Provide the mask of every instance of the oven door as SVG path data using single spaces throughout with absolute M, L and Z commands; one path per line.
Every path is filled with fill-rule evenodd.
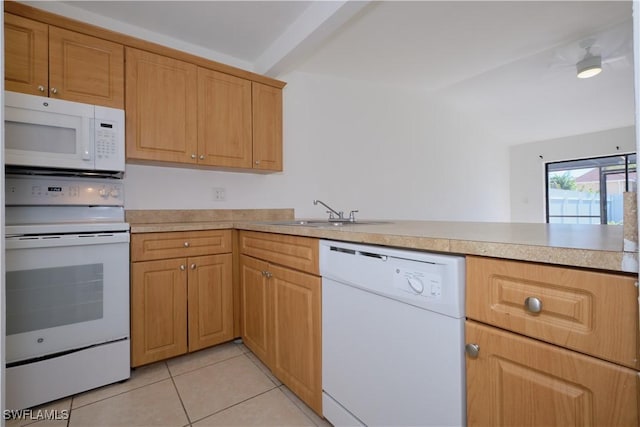
M 6 360 L 8 364 L 81 348 L 101 343 L 129 337 L 129 232 L 117 232 L 115 233 L 71 234 L 10 237 L 6 238 Z

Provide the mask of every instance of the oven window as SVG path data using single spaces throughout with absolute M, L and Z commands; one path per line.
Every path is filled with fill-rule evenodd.
M 6 334 L 11 335 L 99 319 L 103 318 L 103 302 L 104 280 L 102 264 L 81 265 L 6 272 Z

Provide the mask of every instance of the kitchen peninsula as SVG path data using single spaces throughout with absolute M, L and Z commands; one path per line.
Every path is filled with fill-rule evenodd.
M 637 235 L 637 230 L 629 233 L 626 226 L 422 221 L 365 221 L 332 226 L 332 222 L 295 220 L 292 209 L 272 210 L 237 210 L 127 211 L 127 221 L 131 224 L 132 240 L 148 233 L 176 237 L 221 230 L 232 233 L 234 337 L 242 337 L 245 344 L 286 385 L 321 416 L 321 350 L 319 312 L 322 285 L 318 265 L 318 238 L 466 256 L 465 340 L 466 344 L 467 426 L 498 425 L 500 416 L 508 418 L 507 424 L 517 424 L 516 420 L 536 418 L 527 401 L 546 401 L 550 407 L 561 408 L 549 411 L 541 425 L 583 424 L 634 425 L 638 422 L 639 329 L 638 318 L 637 252 L 629 251 L 625 237 Z M 190 251 L 193 243 L 175 238 L 174 244 Z M 511 399 L 507 398 L 523 392 L 527 397 Z

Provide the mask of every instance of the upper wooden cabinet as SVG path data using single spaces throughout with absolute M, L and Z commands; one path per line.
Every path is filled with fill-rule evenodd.
M 126 159 L 136 159 L 196 164 L 197 140 L 197 84 L 197 69 L 195 65 L 163 56 L 131 48 L 126 48 Z
M 60 28 L 11 14 L 5 12 L 5 86 L 7 90 L 117 108 L 124 108 L 124 57 L 123 46 L 117 43 Z
M 282 98 L 281 89 L 200 67 L 190 63 L 132 48 L 126 48 L 126 107 L 127 129 L 127 159 L 154 161 L 232 168 L 252 169 L 264 171 L 282 171 Z
M 282 156 L 282 90 L 253 81 L 252 86 L 253 135 L 253 167 L 256 169 L 274 171 L 282 171 L 283 167 Z
M 282 137 L 282 89 L 286 83 L 271 78 L 187 53 L 56 15 L 16 2 L 5 2 L 5 86 L 7 90 L 126 109 L 126 161 L 160 163 L 262 172 L 283 171 Z
M 206 165 L 246 168 L 252 168 L 252 128 L 251 81 L 222 73 L 198 67 L 198 162 Z

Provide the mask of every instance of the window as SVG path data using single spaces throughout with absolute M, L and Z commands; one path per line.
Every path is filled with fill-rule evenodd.
M 547 223 L 582 224 L 622 224 L 623 218 L 623 192 L 636 190 L 636 154 L 628 154 L 605 157 L 549 163 L 546 164 L 546 209 Z

